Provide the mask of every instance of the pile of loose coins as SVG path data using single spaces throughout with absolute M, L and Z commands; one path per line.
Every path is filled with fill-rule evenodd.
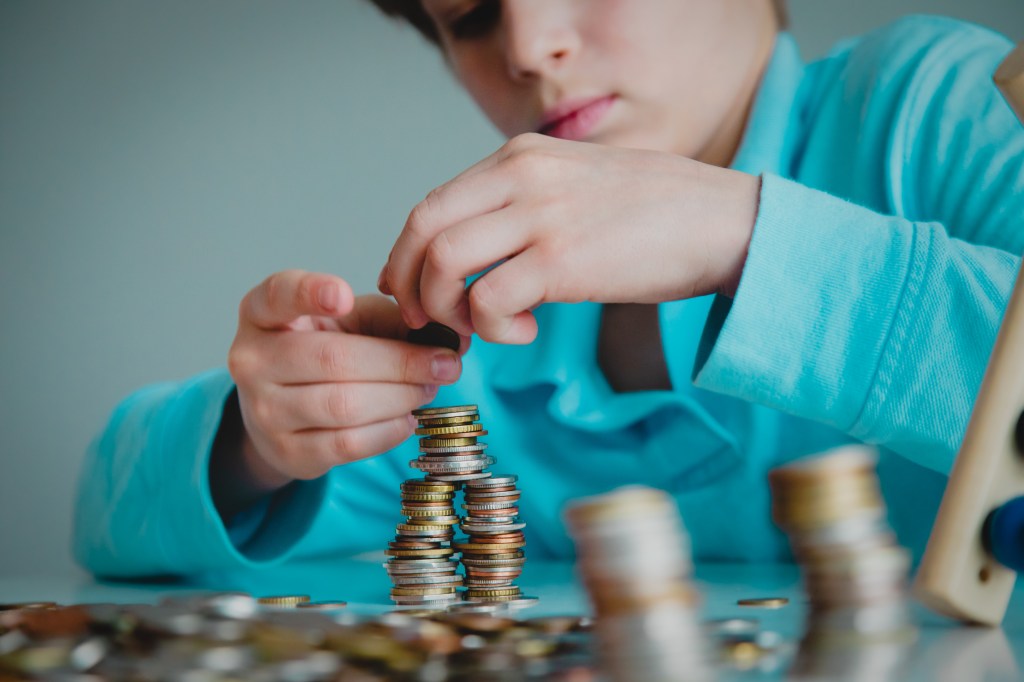
M 408 480 L 402 484 L 402 511 L 407 521 L 397 526 L 395 541 L 390 543 L 387 552 L 391 558 L 385 564 L 393 583 L 391 598 L 399 605 L 443 607 L 463 599 L 480 604 L 503 604 L 509 606 L 525 606 L 536 602 L 534 598 L 524 597 L 514 582 L 525 564 L 523 525 L 518 518 L 520 491 L 516 488 L 517 477 L 512 475 L 493 475 L 488 469 L 496 460 L 486 454 L 487 444 L 477 440 L 488 433 L 483 429 L 476 404 L 459 406 L 423 408 L 412 413 L 418 419 L 419 457 L 410 462 L 410 466 L 423 472 L 426 478 Z M 456 493 L 465 486 L 464 517 L 460 517 L 454 509 Z M 453 542 L 455 525 L 460 524 L 469 537 L 464 541 Z M 465 582 L 457 570 L 460 556 L 467 572 Z M 458 589 L 464 584 L 466 589 L 464 593 Z
M 607 494 L 575 501 L 566 511 L 566 520 L 577 551 L 577 568 L 594 609 L 597 652 L 613 682 L 635 681 L 660 682 L 708 679 L 711 675 L 713 653 L 703 634 L 697 613 L 698 593 L 689 580 L 692 569 L 688 537 L 674 500 L 663 491 L 632 485 Z
M 880 491 L 876 472 L 877 454 L 868 446 L 850 445 L 770 471 L 774 520 L 789 536 L 810 602 L 805 642 L 814 643 L 839 640 L 848 642 L 861 638 L 894 642 L 912 640 L 915 634 L 906 600 L 906 584 L 910 561 L 909 553 L 897 544 L 887 520 L 887 511 Z

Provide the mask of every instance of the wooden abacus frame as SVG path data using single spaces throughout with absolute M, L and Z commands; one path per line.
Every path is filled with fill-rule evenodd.
M 1024 275 L 1023 271 L 1018 277 L 999 332 L 961 449 L 954 465 L 927 549 L 914 583 L 915 596 L 932 609 L 956 619 L 997 626 L 1003 619 L 1016 578 L 1016 572 L 998 563 L 983 545 L 983 527 L 990 512 L 1009 500 L 1024 494 L 1024 452 L 1018 451 L 1014 430 L 1024 407 Z M 993 79 L 1024 124 L 1024 42 L 1005 59 Z

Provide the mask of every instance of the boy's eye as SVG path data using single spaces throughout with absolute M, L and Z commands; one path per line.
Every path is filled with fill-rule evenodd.
M 484 36 L 497 25 L 501 15 L 501 7 L 500 0 L 482 0 L 463 13 L 449 22 L 449 30 L 455 39 L 467 40 Z

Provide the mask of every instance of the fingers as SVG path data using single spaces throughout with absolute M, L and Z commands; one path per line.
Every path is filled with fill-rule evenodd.
M 309 478 L 321 475 L 322 471 L 336 465 L 347 463 L 373 456 L 385 452 L 398 446 L 412 435 L 417 423 L 411 415 L 407 414 L 393 419 L 356 427 L 337 429 L 317 429 L 295 433 L 291 437 L 293 452 L 303 453 L 302 459 L 310 470 Z
M 447 349 L 419 346 L 401 341 L 350 334 L 312 331 L 300 334 L 283 335 L 267 339 L 260 353 L 262 357 L 274 358 L 260 369 L 262 379 L 283 385 L 338 382 L 381 382 L 415 384 L 448 384 L 454 382 L 461 373 L 461 360 L 458 354 Z
M 531 311 L 546 300 L 544 267 L 535 250 L 528 250 L 498 266 L 473 283 L 469 291 L 469 305 L 474 328 L 479 336 L 486 341 L 510 344 L 525 344 L 534 341 L 537 333 L 537 322 Z
M 279 430 L 291 432 L 313 429 L 334 429 L 361 426 L 398 418 L 433 400 L 437 393 L 437 385 L 424 385 L 381 383 L 325 383 L 303 386 L 283 386 L 275 392 L 273 414 Z
M 429 318 L 451 327 L 462 334 L 468 335 L 474 332 L 465 287 L 466 278 L 526 249 L 528 237 L 511 210 L 507 209 L 470 219 L 442 232 L 430 242 L 427 248 L 420 281 L 420 303 Z
M 403 317 L 409 326 L 419 328 L 431 320 L 419 302 L 419 286 L 423 264 L 428 246 L 439 233 L 460 222 L 501 209 L 510 201 L 511 186 L 502 175 L 495 175 L 496 165 L 490 168 L 461 176 L 434 190 L 411 213 L 401 234 L 396 242 L 384 271 L 387 287 L 401 306 Z M 457 328 L 460 333 L 467 334 L 469 329 Z
M 306 315 L 320 315 L 339 316 L 348 313 L 354 305 L 354 296 L 350 286 L 345 280 L 332 275 L 293 270 L 274 273 L 247 294 L 240 305 L 240 322 L 267 330 L 278 329 L 297 318 Z

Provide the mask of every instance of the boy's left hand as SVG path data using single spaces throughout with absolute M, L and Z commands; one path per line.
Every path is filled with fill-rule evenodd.
M 530 311 L 541 303 L 586 301 L 653 303 L 719 292 L 735 294 L 757 213 L 760 178 L 704 164 L 675 154 L 609 147 L 528 134 L 513 138 L 498 151 L 435 190 L 413 210 L 381 274 L 379 289 L 396 297 L 407 325 L 417 328 L 434 319 L 467 336 L 475 332 L 484 340 L 503 343 L 529 343 L 537 336 L 536 320 Z M 466 291 L 465 279 L 496 264 Z

